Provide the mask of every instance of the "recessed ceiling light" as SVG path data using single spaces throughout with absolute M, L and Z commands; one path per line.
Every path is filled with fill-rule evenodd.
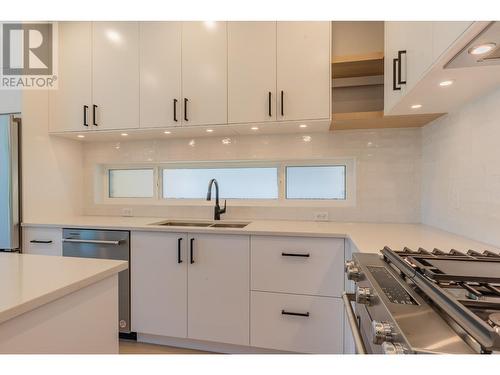
M 229 144 L 231 144 L 231 139 L 229 138 L 224 138 L 223 140 L 222 138 L 222 143 L 226 145 Z
M 206 132 L 210 133 L 214 131 L 213 129 L 206 129 Z
M 418 109 L 422 107 L 422 105 L 420 104 L 415 104 L 410 107 L 413 109 Z
M 438 84 L 442 87 L 444 87 L 452 85 L 455 82 L 452 80 L 446 80 L 441 82 Z
M 121 133 L 121 136 L 128 136 L 128 133 Z
M 306 124 L 302 124 L 298 126 L 301 128 L 307 128 L 307 125 Z
M 164 131 L 164 134 L 171 134 L 171 131 Z
M 85 138 L 85 135 L 82 135 L 80 134 L 76 136 L 79 138 Z
M 468 51 L 469 54 L 476 55 L 480 55 L 485 54 L 489 52 L 495 48 L 496 44 L 497 43 L 490 42 L 489 43 L 485 43 L 475 46 L 471 47 Z
M 312 140 L 311 136 L 305 135 L 307 136 L 303 136 L 302 138 L 304 142 L 310 142 Z
M 194 141 L 196 140 L 190 140 L 189 144 L 188 142 L 189 146 L 194 147 L 196 142 Z
M 250 128 L 252 129 L 251 130 L 255 131 L 260 129 L 258 128 L 260 127 L 254 126 Z

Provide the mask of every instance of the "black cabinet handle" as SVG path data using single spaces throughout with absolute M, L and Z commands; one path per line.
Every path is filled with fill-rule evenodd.
M 284 98 L 284 92 L 285 91 L 281 90 L 280 99 L 281 97 L 281 116 L 284 116 L 284 102 L 283 104 Z
M 393 91 L 401 90 L 401 87 L 398 87 L 397 84 L 397 70 L 398 60 L 399 59 L 395 58 L 393 60 Z
M 188 117 L 187 111 L 187 107 L 188 99 L 186 98 L 184 98 L 184 119 L 185 121 L 189 121 L 187 115 Z
M 182 238 L 178 238 L 178 250 L 177 259 L 178 257 L 177 261 L 179 264 L 183 262 L 181 258 L 181 248 Z
M 309 312 L 303 313 L 292 312 L 283 310 L 282 309 L 281 314 L 284 315 L 298 316 L 305 317 L 309 317 L 310 315 L 310 313 Z
M 196 239 L 192 238 L 190 240 L 190 263 L 193 264 L 194 262 L 194 253 L 193 255 L 194 249 L 194 240 Z
M 83 125 L 87 127 L 88 127 L 87 114 L 89 106 L 85 105 L 83 107 Z
M 402 74 L 402 55 L 405 54 L 406 56 L 407 51 L 405 50 L 401 50 L 399 51 L 398 52 L 398 83 L 399 85 L 404 84 L 406 84 L 406 80 L 403 81 L 401 78 Z
M 272 93 L 270 92 L 268 92 L 268 113 L 269 117 L 272 117 Z
M 176 123 L 178 121 L 177 118 L 177 104 L 178 100 L 177 99 L 173 99 L 173 119 Z
M 98 106 L 94 104 L 93 107 L 93 124 L 94 126 L 98 126 L 98 124 L 96 122 L 96 111 L 98 107 Z
M 297 257 L 310 257 L 310 254 L 308 253 L 292 253 L 282 252 L 281 254 L 282 256 Z
M 54 242 L 51 240 L 31 240 L 30 243 L 43 244 L 49 244 Z

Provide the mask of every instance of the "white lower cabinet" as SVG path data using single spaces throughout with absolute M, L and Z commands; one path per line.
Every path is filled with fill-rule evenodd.
M 140 333 L 202 340 L 241 345 L 249 345 L 249 236 L 186 234 L 155 232 L 135 232 L 131 233 L 131 274 L 132 330 Z
M 187 234 L 156 232 L 131 232 L 131 306 L 132 330 L 142 333 L 178 337 L 187 337 Z
M 250 289 L 249 280 L 249 236 L 195 234 L 189 236 L 190 257 L 188 271 L 188 338 L 205 340 L 242 345 L 249 345 L 249 293 Z
M 307 353 L 333 354 L 343 352 L 343 307 L 342 300 L 338 298 L 259 292 L 251 291 L 251 346 L 274 349 L 284 351 Z
M 62 228 L 30 227 L 24 227 L 22 236 L 23 238 L 23 242 L 22 252 L 26 254 L 62 256 Z

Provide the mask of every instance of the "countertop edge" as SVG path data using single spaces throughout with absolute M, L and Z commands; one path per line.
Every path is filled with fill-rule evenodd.
M 56 289 L 53 291 L 0 312 L 0 324 L 45 305 L 65 296 L 80 290 L 86 287 L 101 281 L 116 274 L 128 268 L 127 262 L 123 261 L 122 263 L 100 272 L 94 275 L 85 278 L 66 286 Z

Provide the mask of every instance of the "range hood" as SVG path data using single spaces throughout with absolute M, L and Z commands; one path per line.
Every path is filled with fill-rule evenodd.
M 443 67 L 446 69 L 495 65 L 500 65 L 500 22 L 491 22 L 456 55 Z

